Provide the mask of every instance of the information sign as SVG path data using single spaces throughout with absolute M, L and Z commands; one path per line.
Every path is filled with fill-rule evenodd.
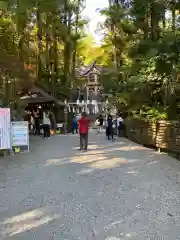
M 16 152 L 20 152 L 29 151 L 29 125 L 27 121 L 15 121 L 11 123 L 11 138 L 12 150 Z

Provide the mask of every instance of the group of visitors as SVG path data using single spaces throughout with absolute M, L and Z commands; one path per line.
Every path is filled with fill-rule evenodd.
M 123 119 L 121 115 L 120 115 L 115 118 L 113 118 L 110 114 L 105 121 L 101 115 L 97 119 L 95 123 L 98 127 L 97 133 L 99 134 L 99 133 L 103 132 L 103 128 L 107 129 L 106 130 L 106 135 L 109 141 L 110 139 L 114 140 L 115 128 L 117 128 L 118 134 L 119 138 L 120 137 L 122 128 L 123 128 Z M 86 114 L 87 113 L 83 113 L 81 118 L 80 118 L 78 122 L 77 116 L 76 118 L 74 115 L 73 120 L 73 133 L 78 132 L 78 128 L 79 128 L 80 140 L 80 150 L 87 150 L 88 142 L 88 134 L 89 124 L 90 122 Z
M 107 119 L 104 120 L 102 116 L 100 115 L 96 120 L 95 124 L 98 128 L 97 127 L 97 132 L 98 134 L 102 132 L 103 132 L 104 127 L 106 130 L 106 135 L 108 138 L 109 141 L 110 139 L 114 140 L 115 129 L 117 129 L 118 137 L 122 136 L 121 135 L 121 131 L 123 127 L 123 119 L 121 115 L 118 116 L 113 118 L 113 116 L 112 115 L 108 115 Z
M 28 121 L 29 123 L 29 130 L 35 135 L 41 135 L 41 131 L 43 134 L 44 138 L 50 138 L 50 130 L 56 128 L 56 124 L 55 117 L 53 113 L 54 112 L 42 110 L 38 108 L 35 109 L 31 110 L 28 110 L 25 112 L 24 121 Z

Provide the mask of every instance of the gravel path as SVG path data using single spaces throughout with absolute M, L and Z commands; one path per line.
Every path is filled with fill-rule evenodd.
M 27 240 L 116 240 L 161 240 L 176 240 L 180 239 L 180 162 L 172 158 L 135 144 L 123 138 L 114 142 L 107 141 L 104 136 L 98 136 L 94 133 L 90 133 L 89 140 L 90 144 L 88 153 L 82 153 L 77 150 L 79 140 L 77 136 L 56 136 L 49 140 L 36 139 L 33 144 L 33 151 L 27 154 L 20 154 L 0 161 L 0 239 Z

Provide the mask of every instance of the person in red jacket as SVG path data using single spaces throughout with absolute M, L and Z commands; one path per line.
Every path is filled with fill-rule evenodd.
M 83 112 L 82 116 L 79 121 L 79 126 L 80 142 L 80 150 L 87 150 L 88 144 L 88 136 L 89 124 L 89 120 L 85 112 L 84 114 Z

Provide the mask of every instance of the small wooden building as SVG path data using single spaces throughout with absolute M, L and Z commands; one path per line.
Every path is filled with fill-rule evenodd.
M 54 112 L 56 119 L 57 123 L 59 121 L 63 122 L 64 120 L 64 109 L 65 105 L 64 103 L 59 101 L 51 95 L 42 87 L 36 84 L 35 83 L 32 87 L 25 91 L 22 91 L 20 94 L 20 99 L 26 109 L 31 109 L 29 110 L 41 107 L 44 110 L 50 110 Z

